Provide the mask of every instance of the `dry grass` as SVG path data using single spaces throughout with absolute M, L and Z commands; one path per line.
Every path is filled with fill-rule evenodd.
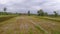
M 5 21 L 1 23 L 0 24 L 4 24 L 0 27 L 0 34 L 47 34 L 46 32 L 48 32 L 48 34 L 55 34 L 60 34 L 60 23 L 59 22 L 51 21 L 53 20 L 48 20 L 37 18 L 34 16 L 20 16 L 13 18 L 9 20 Z M 33 23 L 32 24 L 32 22 L 33 22 Z

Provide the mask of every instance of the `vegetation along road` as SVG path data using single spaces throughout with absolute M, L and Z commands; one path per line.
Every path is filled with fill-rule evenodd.
M 15 17 L 10 19 L 3 22 L 0 22 L 0 34 L 60 34 L 60 22 L 58 22 L 50 20 L 43 19 L 37 18 L 34 16 L 17 16 L 19 17 Z

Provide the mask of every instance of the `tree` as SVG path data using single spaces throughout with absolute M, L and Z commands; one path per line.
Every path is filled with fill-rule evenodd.
M 3 9 L 6 16 L 7 15 L 9 14 L 6 12 L 7 8 L 6 7 Z
M 28 11 L 28 16 L 30 16 L 30 11 Z
M 8 9 L 5 7 L 4 10 L 5 11 Z
M 55 10 L 54 13 L 55 17 L 59 16 L 58 15 L 58 14 Z
M 46 16 L 48 16 L 48 13 L 46 12 L 43 14 Z
M 36 12 L 38 13 L 38 16 L 40 16 L 40 11 Z
M 38 16 L 44 16 L 44 13 L 42 9 L 37 12 L 38 14 Z

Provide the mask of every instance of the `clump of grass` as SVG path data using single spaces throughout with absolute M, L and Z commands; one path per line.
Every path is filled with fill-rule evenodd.
M 13 30 L 10 29 L 6 31 L 6 34 L 10 34 L 14 33 Z
M 20 34 L 23 34 L 23 32 L 20 32 Z
M 33 34 L 32 28 L 30 28 L 29 33 L 29 34 Z
M 49 34 L 39 26 L 36 25 L 35 27 L 41 32 L 45 34 Z
M 31 21 L 34 26 L 41 32 L 45 34 L 48 34 L 48 32 L 39 25 L 32 21 Z
M 52 34 L 60 34 L 60 32 L 59 31 L 56 31 L 52 32 Z

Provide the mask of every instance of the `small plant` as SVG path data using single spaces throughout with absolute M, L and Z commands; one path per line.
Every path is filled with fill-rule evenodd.
M 30 28 L 29 33 L 29 34 L 33 34 L 32 28 Z

